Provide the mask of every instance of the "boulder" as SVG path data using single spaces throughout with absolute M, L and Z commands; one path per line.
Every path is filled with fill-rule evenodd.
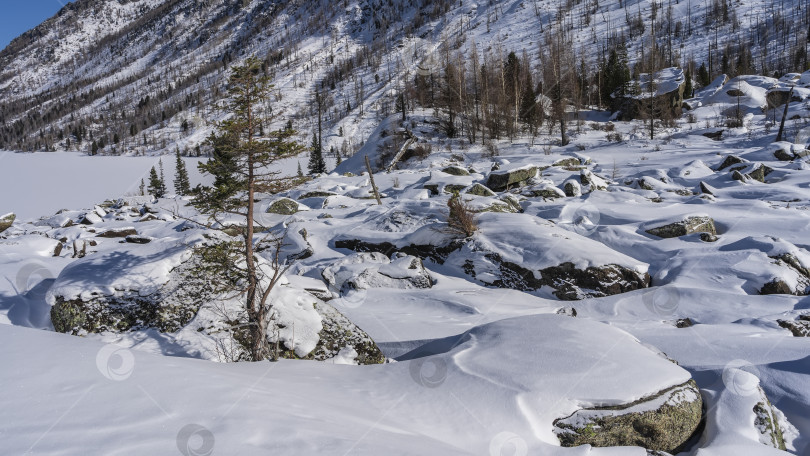
M 565 158 L 557 160 L 551 164 L 552 166 L 565 168 L 568 167 L 577 167 L 582 164 L 578 158 L 574 157 L 568 157 L 570 158 Z
M 494 192 L 485 186 L 479 183 L 476 183 L 467 189 L 465 193 L 475 195 L 477 196 L 492 197 L 496 196 L 495 192 Z
M 0 217 L 0 233 L 4 232 L 6 230 L 10 227 L 11 227 L 16 218 L 16 216 L 14 213 L 10 213 Z
M 367 333 L 357 326 L 330 304 L 318 300 L 314 302 L 314 307 L 321 319 L 322 330 L 318 333 L 318 342 L 314 349 L 305 356 L 300 356 L 284 345 L 282 346 L 281 357 L 289 359 L 302 359 L 320 361 L 325 361 L 333 359 L 340 355 L 346 357 L 353 358 L 353 364 L 365 365 L 385 363 L 386 358 L 377 345 Z
M 147 244 L 153 241 L 153 238 L 149 237 L 150 236 L 134 235 L 128 235 L 125 239 L 126 243 L 139 244 Z
M 106 238 L 125 238 L 129 236 L 137 236 L 138 234 L 136 229 L 127 227 L 128 228 L 116 228 L 108 229 L 102 232 L 97 234 L 97 237 Z
M 646 230 L 647 233 L 662 238 L 673 238 L 683 236 L 688 234 L 705 232 L 713 235 L 717 234 L 713 219 L 707 216 L 689 216 L 680 221 L 652 228 Z
M 585 169 L 580 171 L 580 182 L 583 189 L 587 189 L 588 193 L 595 191 L 603 191 L 607 189 L 607 182 L 603 179 L 590 171 Z
M 580 183 L 572 179 L 568 179 L 563 185 L 564 192 L 565 196 L 570 197 L 577 197 L 582 195 L 582 191 Z
M 755 163 L 753 164 L 735 169 L 732 174 L 732 179 L 741 181 L 745 181 L 750 179 L 765 183 L 765 178 L 774 171 L 774 170 L 766 165 L 759 163 Z
M 795 289 L 789 285 L 782 277 L 775 277 L 760 289 L 760 294 L 764 295 L 777 294 L 783 294 L 800 296 L 804 296 L 810 294 L 810 268 L 805 267 L 797 257 L 790 253 L 784 253 L 769 257 L 774 260 L 776 265 L 786 269 L 791 277 L 790 282 L 795 283 Z
M 743 159 L 734 155 L 727 155 L 721 163 L 715 170 L 720 171 L 728 167 L 739 164 L 746 163 Z
M 702 420 L 702 397 L 694 379 L 685 383 L 662 391 L 629 404 L 615 406 L 580 409 L 570 416 L 554 421 L 555 431 L 562 447 L 570 447 L 588 444 L 597 447 L 639 446 L 652 451 L 661 451 L 674 454 L 680 452 L 699 428 Z
M 424 289 L 433 287 L 433 279 L 424 267 L 420 258 L 402 253 L 394 254 L 392 260 L 381 253 L 372 252 L 370 253 L 355 253 L 333 263 L 322 271 L 322 276 L 332 290 L 344 293 L 354 290 L 374 288 L 414 289 Z
M 786 451 L 786 445 L 782 428 L 785 423 L 780 423 L 780 418 L 786 421 L 783 413 L 774 407 L 760 386 L 757 387 L 759 400 L 753 408 L 754 417 L 754 425 L 760 434 L 759 441 L 764 444 L 780 450 Z
M 292 215 L 300 211 L 300 207 L 299 203 L 288 198 L 281 198 L 271 203 L 266 212 L 271 213 L 283 215 Z
M 701 181 L 699 186 L 700 188 L 701 193 L 710 195 L 715 196 L 716 196 L 717 190 L 711 186 L 702 181 Z
M 796 320 L 786 320 L 782 319 L 776 320 L 780 327 L 790 330 L 795 337 L 810 337 L 810 314 L 800 315 Z
M 528 197 L 541 197 L 545 199 L 550 199 L 561 198 L 567 196 L 567 194 L 555 186 L 550 182 L 544 182 L 533 185 L 527 187 L 522 190 L 521 195 Z
M 498 192 L 505 191 L 510 188 L 519 187 L 525 185 L 526 181 L 536 176 L 538 169 L 536 166 L 526 166 L 515 169 L 500 171 L 495 171 L 491 172 L 488 178 L 486 186 L 494 191 Z
M 450 166 L 445 168 L 444 169 L 443 167 L 442 172 L 453 175 L 458 176 L 467 176 L 470 174 L 466 169 L 456 166 Z
M 311 191 L 305 193 L 298 197 L 298 200 L 301 200 L 309 198 L 325 198 L 330 196 L 334 196 L 337 194 L 333 192 L 323 191 Z

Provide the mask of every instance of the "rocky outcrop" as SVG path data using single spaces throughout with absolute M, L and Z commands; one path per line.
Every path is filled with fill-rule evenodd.
M 775 262 L 776 265 L 781 266 L 789 271 L 794 278 L 795 285 L 795 289 L 789 285 L 785 280 L 779 277 L 774 278 L 760 289 L 760 294 L 764 295 L 779 294 L 802 296 L 810 294 L 810 268 L 804 267 L 797 257 L 790 253 L 785 253 L 771 257 Z
M 506 191 L 506 189 L 524 186 L 529 179 L 537 175 L 538 168 L 535 166 L 528 166 L 504 171 L 495 171 L 491 172 L 488 178 L 486 186 L 496 192 Z
M 602 407 L 579 410 L 570 416 L 554 421 L 555 431 L 562 447 L 570 447 L 588 444 L 595 447 L 630 446 L 639 446 L 652 451 L 661 451 L 674 454 L 680 451 L 700 427 L 702 418 L 702 398 L 695 382 L 691 380 L 686 383 L 668 389 L 630 404 L 611 407 Z
M 663 238 L 673 238 L 683 236 L 688 234 L 704 232 L 709 233 L 713 235 L 717 234 L 713 219 L 707 216 L 689 216 L 680 221 L 653 228 L 647 229 L 646 233 Z
M 6 230 L 10 227 L 11 227 L 16 218 L 16 216 L 14 213 L 10 213 L 0 217 L 0 233 L 4 232 Z

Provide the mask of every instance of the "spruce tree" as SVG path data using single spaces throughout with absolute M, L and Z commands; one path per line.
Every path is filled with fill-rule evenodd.
M 164 196 L 164 185 L 159 176 L 154 166 L 150 169 L 148 192 L 156 198 L 160 198 Z
M 697 78 L 699 83 L 701 87 L 706 87 L 711 83 L 710 76 L 707 70 L 704 61 L 699 68 Z
M 317 132 L 314 132 L 313 139 L 308 167 L 309 174 L 318 174 L 326 172 L 326 166 L 318 139 Z
M 190 183 L 188 173 L 183 160 L 181 159 L 179 148 L 176 148 L 176 172 L 174 182 L 175 192 L 179 195 L 188 195 L 190 192 Z

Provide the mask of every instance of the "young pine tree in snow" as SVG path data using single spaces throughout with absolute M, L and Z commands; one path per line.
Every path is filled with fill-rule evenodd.
M 289 266 L 279 253 L 283 238 L 267 231 L 256 217 L 257 210 L 256 199 L 258 193 L 275 193 L 292 187 L 297 179 L 284 177 L 274 167 L 280 160 L 296 156 L 303 148 L 294 141 L 295 130 L 289 129 L 269 132 L 261 138 L 259 134 L 262 124 L 269 120 L 261 109 L 266 103 L 272 87 L 267 76 L 261 73 L 262 61 L 252 56 L 241 66 L 233 67 L 229 81 L 229 109 L 233 116 L 218 124 L 218 131 L 212 135 L 209 141 L 214 150 L 212 159 L 199 165 L 201 172 L 215 177 L 213 186 L 197 186 L 194 191 L 193 205 L 210 216 L 212 221 L 220 221 L 222 216 L 239 217 L 243 221 L 228 228 L 237 230 L 238 242 L 222 242 L 203 252 L 212 268 L 212 286 L 222 292 L 243 299 L 246 320 L 241 330 L 247 331 L 247 357 L 254 361 L 279 357 L 278 348 L 272 349 L 269 338 L 274 311 L 270 292 L 279 283 Z M 262 268 L 257 251 L 275 246 L 275 253 L 268 268 Z M 262 234 L 260 242 L 256 240 L 257 226 Z
M 178 195 L 186 195 L 190 193 L 190 183 L 188 173 L 183 160 L 181 159 L 179 148 L 176 148 L 176 171 L 174 183 L 175 191 Z
M 164 197 L 165 191 L 165 186 L 158 174 L 154 166 L 150 169 L 149 184 L 147 189 L 150 194 L 158 198 Z
M 298 162 L 297 171 L 297 175 L 298 177 L 302 177 L 304 176 L 303 173 L 300 161 Z
M 309 174 L 318 174 L 326 172 L 326 166 L 318 139 L 317 132 L 313 133 L 313 140 L 308 167 Z

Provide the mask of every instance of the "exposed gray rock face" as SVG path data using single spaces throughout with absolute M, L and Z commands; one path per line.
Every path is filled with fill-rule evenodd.
M 486 186 L 494 191 L 499 192 L 507 190 L 509 188 L 524 186 L 529 179 L 535 177 L 537 174 L 538 168 L 535 166 L 531 167 L 524 167 L 512 170 L 504 171 L 493 171 L 489 176 Z
M 713 219 L 707 216 L 690 216 L 681 221 L 645 230 L 648 233 L 663 238 L 671 238 L 683 236 L 688 234 L 701 232 L 708 233 L 715 235 L 717 234 Z
M 702 397 L 695 382 L 691 380 L 686 383 L 668 389 L 630 404 L 613 407 L 604 407 L 579 410 L 572 415 L 554 422 L 555 430 L 562 446 L 569 447 L 587 444 L 597 447 L 628 446 L 639 446 L 649 450 L 676 453 L 680 451 L 698 429 L 702 418 Z

